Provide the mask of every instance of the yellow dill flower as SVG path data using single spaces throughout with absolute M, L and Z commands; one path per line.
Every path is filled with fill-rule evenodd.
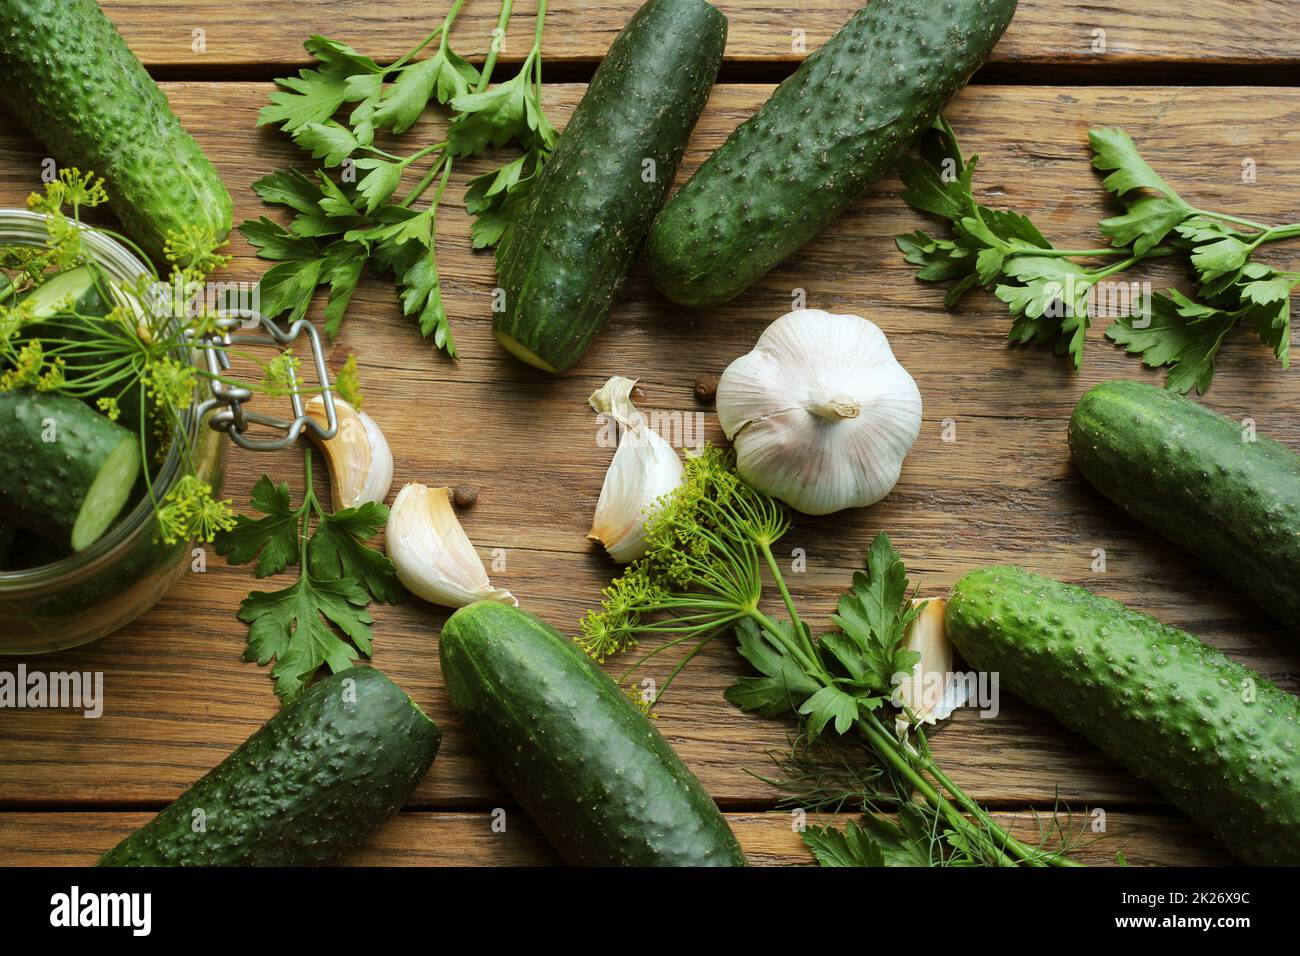
M 35 383 L 36 391 L 55 391 L 60 389 L 66 384 L 65 375 L 65 365 L 63 357 L 56 357 L 53 361 L 47 364 L 44 372 L 40 375 Z
M 290 350 L 285 350 L 278 355 L 264 366 L 262 384 L 268 390 L 289 393 L 295 391 L 297 386 L 297 377 L 300 366 L 300 359 Z
M 164 500 L 164 505 L 156 512 L 163 541 L 168 544 L 191 540 L 209 543 L 218 531 L 231 530 L 236 522 L 230 499 L 220 501 L 213 498 L 211 486 L 194 475 L 186 475 L 178 480 Z
M 335 377 L 334 387 L 339 396 L 355 408 L 360 410 L 363 399 L 360 389 L 356 357 L 350 353 L 344 364 Z
M 36 385 L 40 379 L 44 362 L 44 356 L 40 341 L 33 338 L 27 342 L 14 359 L 13 367 L 0 375 L 0 391 L 8 391 Z
M 194 367 L 167 356 L 153 359 L 147 363 L 140 377 L 145 386 L 147 393 L 159 410 L 182 412 L 190 406 L 194 397 L 196 373 Z
M 163 253 L 183 280 L 201 281 L 213 272 L 226 267 L 232 256 L 216 253 L 222 244 L 211 228 L 187 223 L 180 231 L 168 231 Z
M 106 416 L 111 421 L 115 422 L 119 419 L 121 412 L 118 400 L 114 397 L 105 396 L 96 399 L 96 405 L 100 412 Z

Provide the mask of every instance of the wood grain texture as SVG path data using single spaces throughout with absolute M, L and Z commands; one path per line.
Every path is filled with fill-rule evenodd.
M 1197 562 L 1130 522 L 1085 485 L 1069 464 L 1064 425 L 1079 394 L 1103 378 L 1152 376 L 1093 332 L 1081 375 L 1042 351 L 1007 349 L 1002 305 L 979 292 L 957 313 L 943 312 L 941 290 L 916 283 L 890 237 L 928 224 L 901 203 L 893 176 L 876 185 L 824 234 L 739 299 L 707 313 L 689 313 L 659 298 L 638 269 L 607 330 L 576 369 L 551 379 L 509 360 L 490 339 L 489 300 L 495 283 L 491 256 L 471 253 L 461 199 L 465 180 L 488 167 L 480 160 L 457 169 L 440 214 L 439 262 L 462 361 L 447 362 L 400 316 L 388 281 L 366 279 L 330 357 L 334 368 L 356 352 L 370 411 L 388 435 L 396 460 L 394 492 L 406 481 L 476 485 L 480 501 L 462 520 L 487 561 L 505 557 L 492 579 L 557 626 L 570 632 L 615 570 L 584 538 L 609 456 L 585 397 L 611 373 L 641 378 L 646 411 L 678 412 L 676 445 L 719 436 L 715 420 L 691 400 L 692 380 L 742 354 L 803 288 L 809 306 L 868 315 L 884 329 L 925 396 L 924 427 L 893 495 L 872 509 L 823 519 L 799 518 L 784 547 L 806 551 L 807 571 L 792 581 L 812 620 L 824 619 L 875 532 L 888 530 L 925 595 L 940 595 L 962 572 L 986 563 L 1011 561 L 1094 589 L 1198 634 L 1292 690 L 1300 685 L 1298 646 Z M 277 709 L 265 671 L 240 661 L 246 633 L 233 612 L 254 581 L 212 554 L 205 574 L 187 574 L 154 610 L 107 641 L 28 665 L 105 672 L 106 710 L 99 721 L 56 710 L 0 713 L 0 804 L 9 807 L 160 807 L 220 760 Z M 1076 88 L 980 86 L 967 90 L 948 111 L 968 152 L 980 153 L 980 201 L 1024 211 L 1061 244 L 1096 243 L 1095 223 L 1112 211 L 1087 163 L 1086 130 L 1092 124 L 1123 124 L 1166 177 L 1198 203 L 1280 222 L 1300 220 L 1300 90 L 1240 88 Z M 1001 808 L 1050 807 L 1059 795 L 1075 811 L 1152 805 L 1156 795 L 1081 739 L 1004 694 L 995 720 L 964 710 L 933 742 L 941 763 L 974 796 Z M 661 706 L 659 727 L 726 810 L 768 809 L 777 795 L 751 774 L 768 768 L 768 751 L 784 745 L 788 724 L 739 714 L 721 699 L 742 662 L 719 641 L 685 672 Z M 376 608 L 376 662 L 445 729 L 443 752 L 411 803 L 419 809 L 482 809 L 505 799 L 470 748 L 439 686 L 436 640 L 447 612 L 418 603 Z M 279 134 L 253 127 L 269 83 L 176 83 L 165 85 L 175 107 L 212 157 L 236 197 L 237 219 L 280 212 L 262 206 L 248 188 L 255 179 L 300 158 Z M 1300 383 L 1247 335 L 1228 343 L 1208 403 L 1229 415 L 1254 418 L 1260 431 L 1300 447 Z M 683 178 L 767 97 L 769 86 L 717 87 L 683 162 Z M 0 203 L 17 205 L 37 181 L 43 151 L 8 121 L 0 132 Z M 294 483 L 301 470 L 295 454 L 232 454 L 227 492 L 240 504 L 263 469 Z M 1200 853 L 1207 837 L 1151 829 L 1152 854 Z M 582 93 L 580 85 L 548 86 L 547 107 L 561 125 Z M 238 239 L 231 277 L 254 279 L 264 267 Z M 431 119 L 407 137 L 417 144 L 437 135 Z M 1090 571 L 1096 548 L 1107 550 L 1106 573 Z M 1240 181 L 1246 158 L 1259 170 L 1255 186 Z M 672 665 L 667 654 L 647 675 L 662 680 Z M 1156 286 L 1185 276 L 1152 270 Z M 956 442 L 942 440 L 947 422 L 955 426 Z
M 519 811 L 506 810 L 504 817 L 487 812 L 404 812 L 381 826 L 363 845 L 345 855 L 339 863 L 352 866 L 554 866 L 560 864 L 552 848 Z M 85 866 L 152 817 L 148 813 L 0 813 L 0 866 Z M 1121 812 L 1107 817 L 1104 833 L 1078 834 L 1077 859 L 1090 865 L 1112 865 L 1120 852 L 1129 865 L 1231 865 L 1231 858 L 1205 840 L 1187 821 L 1159 813 Z M 787 812 L 731 813 L 726 815 L 752 866 L 808 866 L 813 862 Z M 1037 842 L 1042 834 L 1040 822 L 1027 815 L 996 814 L 1001 823 L 1023 839 Z M 842 825 L 849 815 L 814 818 L 810 823 Z M 500 820 L 504 819 L 505 831 L 499 832 Z
M 1193 0 L 1178 4 L 1156 4 L 1127 0 L 1096 3 L 1085 0 L 1021 0 L 1017 16 L 990 61 L 999 65 L 1081 66 L 1100 76 L 1136 64 L 1185 64 L 1216 65 L 1294 63 L 1300 55 L 1293 40 L 1300 23 L 1300 8 L 1289 0 Z M 379 5 L 350 0 L 299 0 L 292 4 L 239 0 L 104 0 L 101 4 L 145 63 L 190 71 L 232 65 L 300 64 L 308 59 L 300 44 L 315 32 L 339 39 L 382 62 L 395 60 L 442 22 L 451 1 L 391 0 Z M 849 0 L 718 0 L 715 5 L 729 17 L 727 61 L 790 64 L 822 45 L 862 4 Z M 550 61 L 593 64 L 600 59 L 641 0 L 555 0 L 548 5 L 542 54 Z M 480 58 L 487 51 L 500 5 L 488 0 L 468 0 L 455 26 L 452 44 L 464 55 Z M 502 55 L 506 63 L 521 60 L 531 47 L 536 3 L 520 2 L 512 18 Z M 795 48 L 795 31 L 802 32 L 803 52 Z M 195 52 L 196 31 L 201 29 L 202 52 Z

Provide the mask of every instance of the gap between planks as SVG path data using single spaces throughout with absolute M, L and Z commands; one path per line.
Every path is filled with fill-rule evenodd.
M 1300 72 L 1293 63 L 1279 62 L 1207 63 L 1136 60 L 1119 63 L 991 63 L 974 73 L 968 85 L 1056 86 L 1069 87 L 1300 87 Z M 247 64 L 234 61 L 198 64 L 159 64 L 147 66 L 150 74 L 158 82 L 270 82 L 316 65 L 305 59 L 290 63 Z M 776 61 L 752 59 L 727 59 L 721 64 L 716 84 L 767 85 L 778 84 L 795 72 L 802 60 Z M 599 61 L 576 60 L 547 60 L 544 84 L 589 83 Z M 494 84 L 516 76 L 520 63 L 499 62 L 493 76 Z M 470 62 L 480 69 L 483 65 L 482 58 L 470 57 Z

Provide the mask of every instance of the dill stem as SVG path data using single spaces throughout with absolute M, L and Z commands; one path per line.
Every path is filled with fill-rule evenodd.
M 960 802 L 966 810 L 978 819 L 987 827 L 1002 835 L 1012 849 L 1026 860 L 1038 858 L 1038 854 L 1009 834 L 994 821 L 989 814 L 950 780 L 936 764 L 932 763 L 927 769 L 933 777 Z M 1077 867 L 1082 865 L 1059 854 L 1051 856 L 1049 861 L 1051 865 Z
M 1013 866 L 1017 863 L 1006 852 L 962 815 L 953 804 L 906 760 L 888 736 L 859 715 L 854 723 L 876 752 L 902 774 L 935 810 L 943 815 L 953 829 L 961 833 L 975 836 L 987 844 L 999 866 Z M 1002 836 L 1002 831 L 994 825 L 994 831 Z
M 777 564 L 769 542 L 765 540 L 758 541 L 761 552 L 779 590 L 795 631 L 807 651 L 811 654 L 812 649 L 809 638 L 798 614 L 791 595 Z

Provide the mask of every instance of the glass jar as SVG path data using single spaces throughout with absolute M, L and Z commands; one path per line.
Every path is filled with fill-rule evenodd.
M 27 569 L 0 573 L 0 654 L 27 655 L 57 651 L 93 641 L 126 625 L 155 604 L 191 562 L 191 542 L 163 543 L 151 500 L 146 496 L 99 540 L 82 551 L 59 561 Z M 218 493 L 224 476 L 225 438 L 198 420 L 195 404 L 183 423 L 196 473 Z M 120 285 L 131 286 L 150 271 L 131 251 L 107 235 L 88 229 L 83 236 L 83 247 Z M 0 244 L 43 244 L 47 236 L 43 216 L 26 210 L 0 209 Z M 155 492 L 163 497 L 184 473 L 181 443 L 175 440 L 154 481 Z

